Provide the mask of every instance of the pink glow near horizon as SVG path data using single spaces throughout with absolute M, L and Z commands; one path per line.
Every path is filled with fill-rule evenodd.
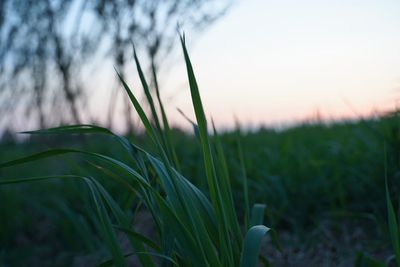
M 224 128 L 234 126 L 234 116 L 244 125 L 280 125 L 315 117 L 318 112 L 323 119 L 353 118 L 359 115 L 366 116 L 375 112 L 392 109 L 398 104 L 400 80 L 400 33 L 400 2 L 388 0 L 374 1 L 334 1 L 312 0 L 297 1 L 293 0 L 278 1 L 256 0 L 247 0 L 238 2 L 231 12 L 208 31 L 195 43 L 190 43 L 190 33 L 188 34 L 189 50 L 197 77 L 206 113 L 212 116 L 218 125 Z M 188 125 L 175 109 L 179 107 L 190 117 L 194 117 L 181 53 L 178 49 L 176 56 L 177 60 L 169 72 L 164 71 L 163 95 L 167 100 L 167 110 L 173 123 L 182 126 Z M 136 78 L 132 78 L 135 89 L 140 90 Z M 98 99 L 106 99 L 107 93 Z M 117 126 L 122 123 L 117 118 Z M 100 111 L 98 106 L 94 109 Z

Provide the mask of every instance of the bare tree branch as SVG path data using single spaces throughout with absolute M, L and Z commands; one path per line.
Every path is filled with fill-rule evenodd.
M 55 122 L 68 122 L 81 123 L 84 119 L 84 112 L 87 112 L 87 100 L 85 87 L 81 80 L 81 72 L 90 65 L 91 59 L 97 56 L 101 46 L 108 43 L 108 52 L 104 56 L 111 58 L 115 66 L 123 72 L 126 67 L 127 58 L 131 55 L 131 41 L 135 42 L 136 46 L 144 51 L 149 63 L 149 71 L 153 80 L 151 84 L 158 86 L 155 73 L 160 69 L 158 63 L 161 58 L 166 57 L 174 45 L 176 37 L 176 26 L 178 22 L 188 29 L 203 30 L 226 12 L 233 0 L 117 0 L 113 1 L 99 0 L 1 0 L 0 8 L 0 123 L 7 117 L 18 115 L 13 111 L 22 108 L 36 120 L 40 127 L 46 127 Z M 129 104 L 125 103 L 126 122 L 128 129 L 132 132 L 132 112 Z M 109 119 L 112 120 L 115 103 L 110 103 Z M 117 101 L 117 95 L 113 94 L 112 101 Z

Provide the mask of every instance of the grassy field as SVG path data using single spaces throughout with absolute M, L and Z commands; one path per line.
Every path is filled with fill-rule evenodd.
M 147 134 L 125 137 L 116 136 L 106 129 L 93 126 L 78 126 L 57 128 L 36 132 L 24 143 L 2 142 L 0 149 L 0 231 L 0 266 L 93 266 L 98 264 L 124 266 L 256 266 L 260 264 L 276 266 L 395 266 L 399 249 L 397 218 L 400 165 L 400 137 L 399 118 L 396 112 L 377 118 L 327 124 L 321 123 L 306 123 L 282 130 L 262 129 L 251 131 L 237 130 L 218 134 L 211 123 L 206 121 L 193 71 L 183 42 L 183 47 L 193 104 L 196 116 L 193 134 L 170 128 L 158 91 L 152 97 L 136 57 L 138 70 L 151 112 L 147 117 L 126 83 L 121 80 L 144 125 Z M 385 198 L 385 176 L 388 183 L 389 198 Z

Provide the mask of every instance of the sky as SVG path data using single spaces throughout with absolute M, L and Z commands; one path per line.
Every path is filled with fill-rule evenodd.
M 278 1 L 260 0 L 238 0 L 227 15 L 213 25 L 199 37 L 191 39 L 191 31 L 187 32 L 188 46 L 207 116 L 213 118 L 218 126 L 224 128 L 233 127 L 236 117 L 242 125 L 249 127 L 284 125 L 314 117 L 318 114 L 327 120 L 371 115 L 375 112 L 394 108 L 400 101 L 400 1 L 390 0 L 301 0 L 282 0 Z M 186 122 L 175 109 L 179 107 L 190 117 L 194 118 L 193 112 L 182 55 L 179 48 L 173 62 L 162 74 L 162 94 L 167 102 L 167 111 L 174 124 L 185 126 Z

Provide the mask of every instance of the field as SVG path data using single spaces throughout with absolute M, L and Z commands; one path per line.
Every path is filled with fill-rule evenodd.
M 190 60 L 182 40 L 196 120 L 193 134 L 170 128 L 160 99 L 151 95 L 136 59 L 151 115 L 147 117 L 126 83 L 124 87 L 143 123 L 146 133 L 125 137 L 117 136 L 105 129 L 93 126 L 62 127 L 36 132 L 25 142 L 4 141 L 1 145 L 0 163 L 0 266 L 91 266 L 102 263 L 106 266 L 114 265 L 174 266 L 256 266 L 260 264 L 276 266 L 376 266 L 395 265 L 399 250 L 398 229 L 391 203 L 398 207 L 400 159 L 400 133 L 398 113 L 394 112 L 380 117 L 333 123 L 311 122 L 280 130 L 273 129 L 243 130 L 217 133 L 210 121 L 206 121 Z M 388 185 L 390 198 L 386 198 L 385 177 Z

